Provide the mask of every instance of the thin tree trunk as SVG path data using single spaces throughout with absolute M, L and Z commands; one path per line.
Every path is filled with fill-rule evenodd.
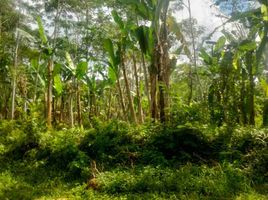
M 33 102 L 36 103 L 37 94 L 38 82 L 38 78 L 40 65 L 39 62 L 40 64 L 41 54 L 40 52 L 38 59 L 38 65 L 36 71 L 35 81 L 34 88 L 34 93 Z
M 268 126 L 268 95 L 267 91 L 264 92 L 266 93 L 265 96 L 266 96 L 264 101 L 263 114 L 263 126 L 266 127 Z M 267 72 L 268 69 L 268 51 L 266 51 L 265 58 L 265 68 Z M 266 83 L 268 86 L 268 74 L 266 74 Z M 268 24 L 265 25 L 268 26 Z M 267 28 L 268 30 L 268 27 Z
M 130 87 L 127 76 L 126 71 L 124 60 L 124 56 L 122 52 L 122 58 L 121 56 L 122 60 L 121 62 L 123 73 L 123 74 L 125 82 L 127 96 L 129 103 L 129 107 L 131 115 L 132 121 L 135 123 L 137 123 L 136 115 L 135 112 L 132 98 L 131 94 Z
M 241 108 L 242 122 L 244 125 L 248 124 L 247 110 L 246 107 L 246 84 L 245 86 L 246 73 L 245 69 L 242 68 L 242 81 L 241 85 L 242 83 L 240 98 Z
M 77 111 L 78 117 L 77 115 L 78 119 L 78 123 L 80 127 L 82 127 L 82 123 L 81 108 L 81 103 L 80 90 L 79 83 L 77 83 Z
M 157 49 L 158 57 L 157 61 L 158 71 L 158 78 L 159 98 L 160 119 L 161 123 L 167 122 L 166 121 L 166 91 L 168 87 L 168 84 L 169 80 L 165 80 L 165 76 L 167 79 L 170 68 L 169 70 L 169 68 L 168 45 L 168 40 L 167 19 L 167 14 L 170 0 L 167 0 L 164 4 L 163 8 L 162 9 L 162 23 L 160 27 L 160 34 L 158 34 L 158 44 Z
M 62 93 L 61 99 L 60 112 L 60 121 L 62 124 L 64 117 L 64 96 Z
M 125 105 L 124 101 L 123 94 L 121 86 L 119 79 L 119 76 L 117 79 L 117 85 L 119 93 L 120 102 L 123 114 L 123 117 L 125 117 L 126 113 Z
M 53 71 L 52 72 L 53 68 L 53 61 L 51 58 L 48 63 L 48 78 L 47 95 L 47 126 L 48 128 L 52 128 L 52 108 L 53 104 L 52 106 L 53 92 L 52 94 L 53 86 L 53 77 L 52 79 L 53 73 L 52 75 Z
M 49 61 L 48 66 L 48 76 L 47 101 L 47 126 L 48 128 L 52 128 L 52 120 L 56 120 L 55 119 L 53 116 L 55 116 L 55 109 L 53 97 L 53 79 L 54 59 L 53 57 L 55 56 L 52 55 Z M 58 2 L 56 14 L 54 20 L 55 26 L 54 24 L 54 29 L 52 39 L 53 37 L 52 44 L 52 48 L 55 48 L 56 46 L 56 41 L 58 29 L 58 23 L 57 23 L 61 13 L 61 9 L 60 4 L 61 4 L 61 0 L 58 1 Z M 54 115 L 52 116 L 53 113 Z
M 134 72 L 136 87 L 137 98 L 138 104 L 138 108 L 139 122 L 142 123 L 144 122 L 143 118 L 143 114 L 141 102 L 140 90 L 139 81 L 137 70 L 137 66 L 136 62 L 135 55 L 133 55 L 133 64 Z
M 11 114 L 11 118 L 13 121 L 14 117 L 15 109 L 16 91 L 16 87 L 17 75 L 18 59 L 18 54 L 19 44 L 20 36 L 18 32 L 17 31 L 16 42 L 14 58 L 14 65 L 13 74 L 12 91 L 12 97 Z
M 197 57 L 196 46 L 196 42 L 194 32 L 193 21 L 191 8 L 191 4 L 190 0 L 188 0 L 188 7 L 187 5 L 188 11 L 190 22 L 190 30 L 191 40 L 193 51 L 193 59 L 194 69 L 198 84 L 199 91 L 201 99 L 203 99 L 203 95 L 201 83 L 198 73 L 197 66 Z M 189 98 L 188 100 L 190 105 L 191 99 L 192 101 L 193 85 L 193 76 L 192 69 L 190 69 L 190 74 L 189 75 L 191 79 L 190 88 L 190 93 Z
M 145 93 L 148 99 L 149 108 L 152 106 L 150 105 L 151 103 L 149 88 L 148 74 L 146 65 L 145 60 L 144 54 L 142 52 L 142 63 L 144 76 L 145 86 Z
M 150 87 L 151 85 L 150 93 L 151 99 L 150 97 L 151 101 L 151 105 L 150 103 L 151 107 L 150 109 L 151 111 L 151 117 L 153 120 L 153 121 L 157 120 L 157 115 L 158 111 L 157 106 L 157 94 L 156 96 L 157 90 L 156 86 L 157 84 L 157 76 L 152 70 L 150 73 Z
M 255 84 L 254 83 L 253 66 L 253 56 L 251 51 L 247 56 L 248 58 L 248 65 L 249 81 L 250 82 L 249 89 L 249 124 L 251 125 L 255 125 L 255 114 L 254 97 L 254 88 Z
M 75 127 L 74 126 L 74 121 L 73 106 L 73 96 L 72 91 L 69 97 L 69 116 L 71 128 Z
M 109 92 L 108 103 L 107 119 L 108 121 L 110 119 L 111 107 L 112 96 L 112 92 L 111 88 L 109 88 Z

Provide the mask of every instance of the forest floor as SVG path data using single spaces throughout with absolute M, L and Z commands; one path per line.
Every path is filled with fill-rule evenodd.
M 221 171 L 220 166 L 210 168 L 206 166 L 195 167 L 190 164 L 185 165 L 178 169 L 161 169 L 148 166 L 142 166 L 137 169 L 118 168 L 111 171 L 103 172 L 100 177 L 101 183 L 104 187 L 99 191 L 92 188 L 88 188 L 86 183 L 69 178 L 70 174 L 65 172 L 44 166 L 45 163 L 16 161 L 3 163 L 1 160 L 0 187 L 0 195 L 1 199 L 19 200 L 42 199 L 56 199 L 60 200 L 69 199 L 144 199 L 234 199 L 245 200 L 243 199 L 264 200 L 268 199 L 267 191 L 268 185 L 259 185 L 256 189 L 244 184 L 241 188 L 226 186 L 226 172 Z M 160 179 L 156 176 L 166 176 Z M 179 189 L 175 187 L 187 187 Z M 242 181 L 240 180 L 231 180 L 234 181 Z
M 234 138 L 227 144 L 226 137 L 217 137 L 212 140 L 197 135 L 201 134 L 192 128 L 180 128 L 175 131 L 167 131 L 163 134 L 153 134 L 149 137 L 147 132 L 153 132 L 152 128 L 148 131 L 148 126 L 139 130 L 109 124 L 105 127 L 82 131 L 73 129 L 61 131 L 45 132 L 36 129 L 38 133 L 33 137 L 29 132 L 35 132 L 33 127 L 23 127 L 5 122 L 0 125 L 0 199 L 9 200 L 56 199 L 60 200 L 69 199 L 149 199 L 205 199 L 264 200 L 268 199 L 267 164 L 267 135 L 261 136 L 266 131 L 255 130 L 254 134 L 258 135 L 258 140 L 253 139 L 243 132 L 242 137 Z M 219 149 L 217 153 L 210 154 L 209 152 L 216 152 L 215 146 Z M 93 160 L 96 160 L 96 166 L 92 166 Z M 226 141 L 222 147 L 222 138 Z M 261 140 L 263 145 L 255 142 Z M 177 141 L 182 141 L 180 137 L 184 138 L 183 143 Z M 210 144 L 215 144 L 212 150 Z M 10 126 L 14 128 L 11 132 Z M 94 179 L 92 174 L 96 175 Z

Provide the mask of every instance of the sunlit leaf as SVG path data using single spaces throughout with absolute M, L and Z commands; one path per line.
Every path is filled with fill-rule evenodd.
M 251 51 L 255 50 L 257 46 L 256 43 L 257 42 L 252 41 L 254 42 L 250 41 L 246 41 L 248 40 L 244 41 L 239 45 L 238 49 L 241 51 Z
M 42 22 L 41 17 L 38 16 L 37 19 L 40 37 L 42 41 L 42 43 L 46 45 L 48 42 L 45 32 L 44 27 Z
M 226 42 L 226 38 L 223 36 L 221 37 L 220 37 L 215 45 L 214 50 L 215 52 L 216 50 L 216 52 L 220 50 L 224 47 Z
M 68 66 L 71 70 L 75 70 L 74 64 L 69 53 L 67 51 L 66 53 L 66 58 Z
M 54 87 L 58 95 L 61 95 L 63 90 L 63 85 L 62 84 L 61 77 L 58 73 L 55 77 L 54 75 Z
M 86 62 L 81 62 L 77 65 L 76 72 L 76 77 L 79 81 L 80 80 L 84 77 L 82 76 L 85 76 L 88 70 L 88 63 Z

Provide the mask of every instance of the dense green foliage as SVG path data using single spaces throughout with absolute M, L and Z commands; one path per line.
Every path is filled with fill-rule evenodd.
M 267 199 L 267 182 L 268 178 L 267 169 L 268 154 L 266 129 L 251 129 L 223 127 L 219 128 L 203 126 L 196 127 L 186 126 L 172 127 L 168 128 L 161 125 L 151 124 L 135 127 L 123 122 L 115 121 L 105 123 L 95 120 L 93 128 L 86 130 L 72 129 L 68 130 L 46 131 L 32 121 L 25 123 L 2 121 L 0 125 L 1 141 L 1 172 L 0 197 L 11 199 L 50 199 L 59 198 L 86 199 L 139 199 L 143 198 L 152 199 L 217 199 L 221 198 L 236 199 Z M 96 188 L 89 187 L 88 182 L 91 178 L 93 169 L 91 164 L 95 159 L 99 172 L 96 178 Z
M 0 199 L 13 200 L 52 199 L 241 199 L 268 199 L 268 192 L 268 0 L 207 0 L 204 6 L 197 0 L 18 0 L 0 0 Z M 214 19 L 206 18 L 206 26 L 200 23 L 196 10 L 203 12 L 206 6 Z

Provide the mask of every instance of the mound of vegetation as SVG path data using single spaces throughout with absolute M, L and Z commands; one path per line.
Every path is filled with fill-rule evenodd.
M 252 196 L 258 199 L 265 199 L 267 192 L 267 137 L 266 130 L 235 128 L 231 131 L 226 129 L 211 129 L 206 131 L 201 127 L 180 126 L 175 129 L 154 124 L 135 127 L 125 123 L 117 121 L 103 123 L 97 122 L 92 129 L 84 130 L 75 129 L 52 131 L 45 131 L 31 123 L 23 124 L 16 122 L 8 122 L 2 121 L 0 127 L 1 137 L 0 198 L 16 199 L 49 198 L 64 197 L 79 199 L 95 198 L 106 199 L 138 199 L 142 198 L 157 199 L 206 199 L 231 198 L 246 198 Z

